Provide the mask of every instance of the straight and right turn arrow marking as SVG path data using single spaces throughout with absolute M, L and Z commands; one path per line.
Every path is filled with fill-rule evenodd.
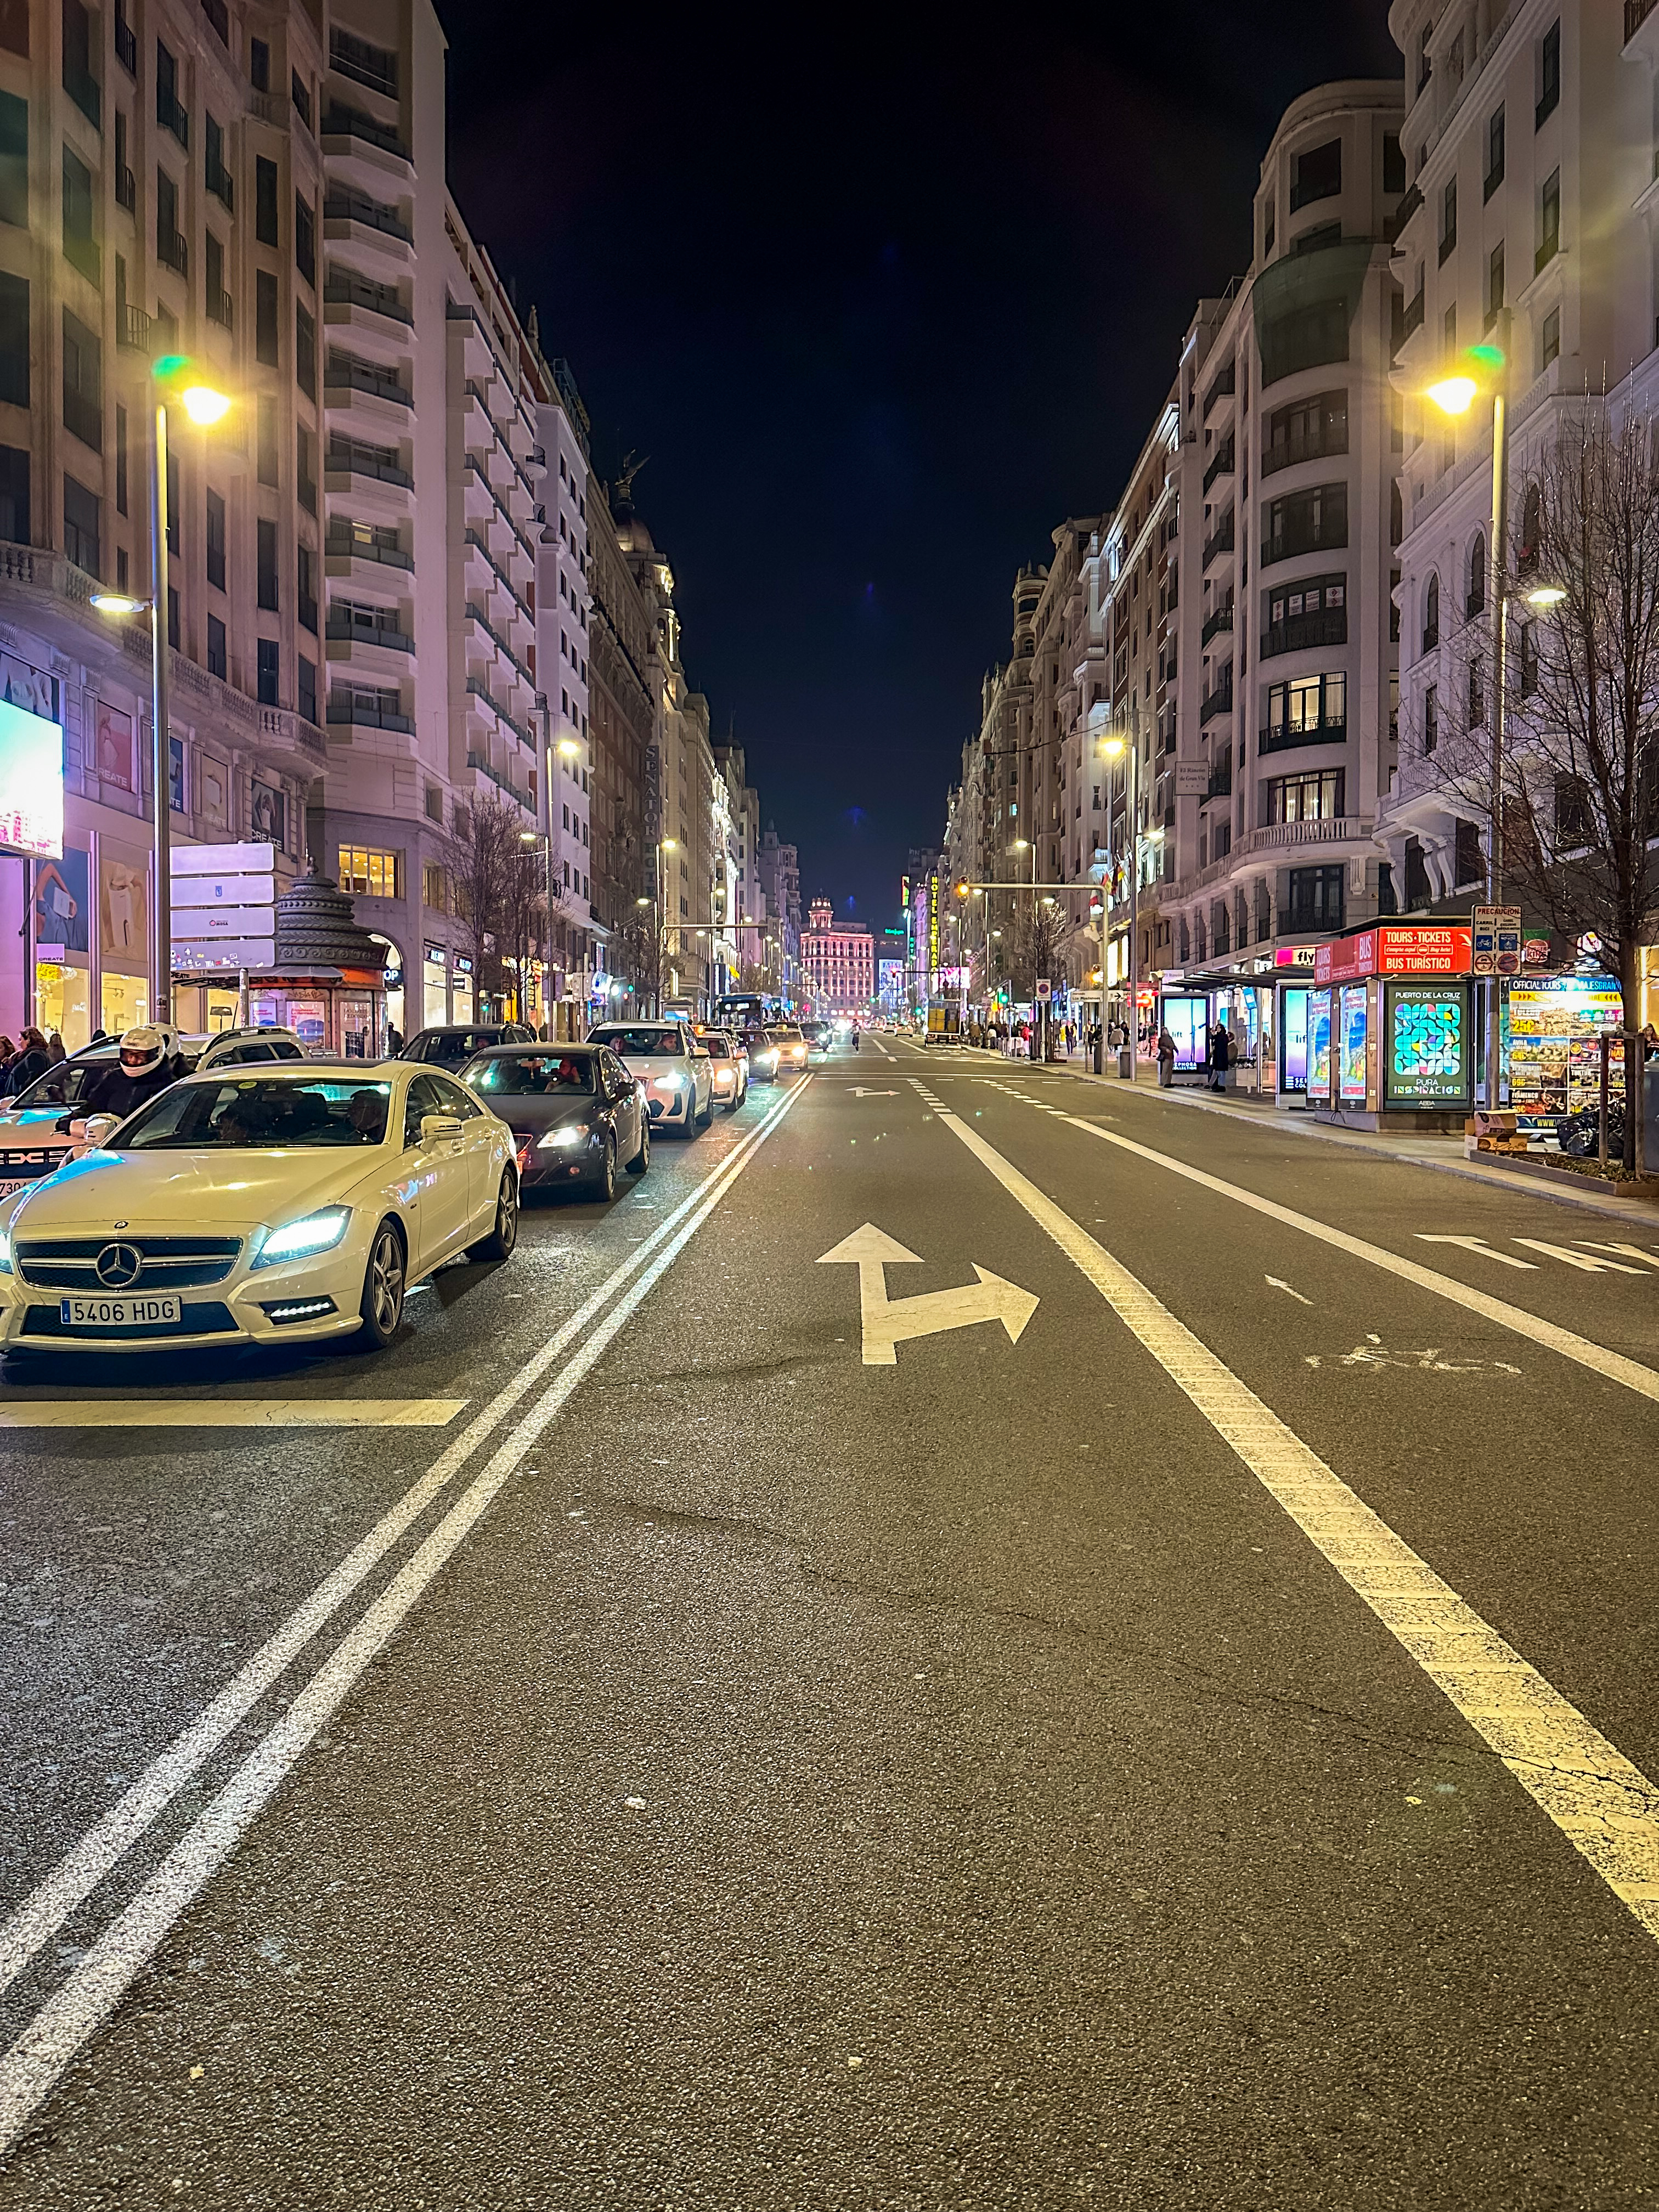
M 884 1287 L 885 1264 L 921 1264 L 917 1256 L 872 1224 L 866 1224 L 820 1258 L 818 1264 L 856 1264 L 859 1272 L 864 1364 L 896 1366 L 897 1342 L 988 1322 L 1000 1322 L 1012 1342 L 1017 1342 L 1040 1302 L 1037 1297 L 975 1264 L 977 1285 L 890 1301 Z

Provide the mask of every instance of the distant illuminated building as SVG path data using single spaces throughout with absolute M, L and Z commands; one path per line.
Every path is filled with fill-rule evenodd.
M 833 1012 L 867 1012 L 875 997 L 874 937 L 868 926 L 859 924 L 836 925 L 830 902 L 820 897 L 811 903 L 808 927 L 802 938 L 802 960 L 809 988 L 816 1004 Z

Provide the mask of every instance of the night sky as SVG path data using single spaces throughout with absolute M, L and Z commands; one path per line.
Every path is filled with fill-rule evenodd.
M 879 925 L 891 919 L 908 848 L 937 843 L 963 742 L 977 730 L 981 675 L 1007 652 L 1015 569 L 1048 558 L 1054 526 L 1113 502 L 1169 385 L 1194 301 L 1245 265 L 1259 163 L 1284 106 L 1319 82 L 1400 74 L 1382 0 L 1166 0 L 1160 7 L 1097 6 L 1073 29 L 1052 9 L 836 15 L 814 44 L 799 35 L 818 11 L 568 9 L 515 0 L 437 0 L 450 47 L 450 180 L 471 227 L 539 320 L 544 351 L 570 359 L 592 418 L 594 469 L 609 481 L 627 449 L 647 455 L 635 500 L 674 570 L 689 678 L 708 697 L 714 732 L 744 744 L 767 817 L 800 847 L 802 887 Z

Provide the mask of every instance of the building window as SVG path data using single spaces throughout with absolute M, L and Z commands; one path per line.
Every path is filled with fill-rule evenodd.
M 1289 877 L 1289 929 L 1294 933 L 1340 930 L 1343 921 L 1345 867 L 1339 866 L 1291 870 Z
M 0 221 L 26 229 L 28 223 L 28 111 L 27 100 L 10 94 L 0 94 Z
M 392 899 L 402 897 L 402 853 L 351 845 L 338 848 L 337 879 L 340 890 L 352 894 Z
M 179 593 L 176 586 L 169 584 L 167 587 L 167 634 L 169 645 L 175 651 L 181 650 L 181 628 Z
M 313 106 L 310 88 L 298 70 L 295 69 L 292 72 L 291 93 L 294 106 L 307 130 L 312 129 L 313 117 Z
M 253 89 L 263 94 L 269 94 L 270 88 L 270 47 L 267 41 L 255 38 L 250 41 L 250 81 Z
M 30 477 L 30 457 L 27 449 L 0 447 L 0 541 L 22 545 L 31 544 Z
M 205 234 L 204 264 L 205 313 L 209 319 L 228 330 L 233 326 L 233 303 L 223 283 L 223 246 L 210 229 Z
M 1293 586 L 1281 586 L 1262 595 L 1265 624 L 1261 647 L 1261 659 L 1285 652 L 1346 642 L 1346 574 L 1300 579 Z
M 1486 723 L 1486 701 L 1483 659 L 1479 653 L 1470 659 L 1468 674 L 1468 701 L 1469 725 L 1471 728 L 1481 728 Z
M 1342 187 L 1341 140 L 1336 137 L 1294 156 L 1289 210 L 1293 214 L 1309 204 L 1340 194 Z
M 295 349 L 296 380 L 301 393 L 315 401 L 317 390 L 316 339 L 314 319 L 307 308 L 295 302 Z
M 311 431 L 301 424 L 296 430 L 297 459 L 297 492 L 301 504 L 314 516 L 318 514 L 318 489 L 316 478 L 316 440 Z M 395 544 L 395 532 L 392 534 Z
M 205 541 L 207 580 L 210 585 L 222 591 L 226 590 L 226 506 L 222 496 L 210 489 L 205 495 L 206 523 Z
M 1340 671 L 1291 679 L 1268 687 L 1267 726 L 1261 735 L 1260 750 L 1267 752 L 1300 743 L 1322 741 L 1342 736 L 1346 730 L 1346 674 Z
M 219 199 L 228 213 L 234 212 L 234 185 L 224 156 L 224 136 L 222 127 L 210 113 L 204 112 L 204 179 L 207 191 Z
M 257 524 L 258 570 L 257 605 L 261 611 L 278 611 L 277 526 L 275 520 L 261 519 Z
M 67 144 L 62 149 L 62 239 L 64 258 L 92 283 L 98 284 L 102 277 L 100 251 L 94 236 L 92 173 Z
M 1440 591 L 1437 573 L 1431 571 L 1425 591 L 1422 641 L 1422 650 L 1426 653 L 1437 647 L 1439 641 Z
M 1334 769 L 1271 780 L 1263 786 L 1263 825 L 1307 821 L 1339 819 L 1344 815 L 1345 770 Z
M 257 696 L 260 703 L 275 707 L 278 702 L 279 647 L 276 640 L 260 638 L 257 643 Z
M 92 67 L 94 32 L 90 13 L 82 0 L 64 0 L 62 10 L 63 88 L 97 131 L 101 129 L 101 89 Z
M 317 708 L 317 665 L 301 653 L 297 658 L 297 708 L 301 718 L 314 726 L 319 721 Z
M 313 205 L 296 191 L 295 199 L 295 263 L 300 275 L 315 289 L 315 218 Z
M 1432 755 L 1437 749 L 1438 734 L 1437 684 L 1431 684 L 1426 688 L 1424 698 L 1423 751 L 1425 757 Z
M 1488 327 L 1495 321 L 1504 306 L 1505 294 L 1504 245 L 1501 239 L 1492 250 L 1489 258 L 1487 276 L 1487 307 L 1486 320 Z
M 95 452 L 102 452 L 101 344 L 98 337 L 66 309 L 63 312 L 63 398 L 64 427 Z
M 318 632 L 319 610 L 316 592 L 316 555 L 313 548 L 301 544 L 297 550 L 297 612 L 299 623 L 314 634 Z
M 1504 179 L 1505 168 L 1505 128 L 1504 106 L 1501 103 L 1489 118 L 1486 128 L 1486 157 L 1484 185 L 1484 198 L 1488 201 Z
M 30 404 L 29 335 L 29 280 L 0 271 L 0 401 L 27 407 Z
M 1292 308 L 1278 316 L 1264 319 L 1261 330 L 1261 381 L 1264 387 L 1292 373 L 1349 359 L 1349 318 L 1346 299 L 1339 298 Z
M 261 364 L 276 367 L 279 360 L 278 308 L 278 289 L 276 277 L 270 271 L 256 271 L 256 358 Z
M 441 912 L 447 910 L 445 872 L 441 865 L 428 862 L 422 866 L 422 902 L 427 908 Z M 441 815 L 441 797 L 440 793 L 440 811 L 432 818 L 440 819 Z
M 1382 190 L 1389 195 L 1402 193 L 1406 189 L 1407 181 L 1404 157 L 1398 131 L 1385 131 L 1382 143 Z
M 1544 319 L 1540 331 L 1540 374 L 1560 356 L 1560 311 L 1559 307 L 1553 309 Z
M 1560 173 L 1559 166 L 1545 181 L 1541 189 L 1540 203 L 1540 241 L 1535 256 L 1535 273 L 1541 270 L 1559 251 L 1560 235 Z
M 1466 617 L 1471 619 L 1485 611 L 1486 587 L 1486 551 L 1484 534 L 1477 532 L 1471 544 L 1467 568 Z
M 1538 72 L 1539 92 L 1535 112 L 1535 128 L 1540 127 L 1559 105 L 1560 94 L 1560 24 L 1559 19 L 1545 33 L 1540 43 Z
M 156 113 L 158 122 L 176 137 L 181 147 L 188 147 L 188 117 L 177 95 L 178 76 L 176 58 L 159 39 L 156 48 Z
M 276 402 L 272 394 L 260 394 L 258 398 L 257 420 L 257 478 L 261 485 L 276 487 L 279 483 L 277 419 Z
M 427 818 L 441 824 L 443 817 L 443 795 L 441 787 L 428 784 L 425 789 L 425 811 Z
M 101 574 L 100 522 L 100 502 L 96 494 L 68 473 L 64 479 L 64 550 L 68 559 L 87 574 L 97 579 Z
M 1457 183 L 1455 176 L 1447 182 L 1443 191 L 1438 255 L 1438 262 L 1443 265 L 1455 247 L 1457 237 Z
M 222 680 L 228 680 L 227 632 L 224 623 L 217 617 L 210 614 L 207 618 L 207 659 L 209 673 Z
M 279 176 L 276 164 L 263 156 L 256 156 L 255 236 L 260 243 L 274 247 L 278 246 L 278 202 Z
M 1346 484 L 1340 482 L 1276 498 L 1267 507 L 1261 552 L 1262 566 L 1302 554 L 1334 548 L 1346 548 L 1347 539 Z
M 1348 416 L 1346 389 L 1324 392 L 1273 412 L 1268 416 L 1261 462 L 1261 474 L 1265 477 L 1307 459 L 1348 453 Z

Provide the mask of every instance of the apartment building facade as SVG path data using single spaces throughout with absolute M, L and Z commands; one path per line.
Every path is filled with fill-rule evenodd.
M 874 935 L 866 924 L 837 923 L 830 901 L 816 897 L 811 902 L 801 951 L 807 990 L 816 1009 L 821 1013 L 865 1016 L 874 1003 L 876 993 Z

